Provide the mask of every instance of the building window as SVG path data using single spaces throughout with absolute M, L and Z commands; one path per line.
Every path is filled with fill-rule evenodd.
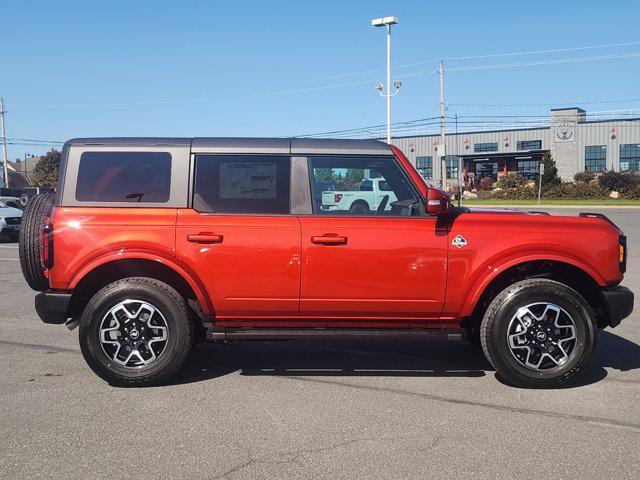
M 420 157 L 416 157 L 416 168 L 423 178 L 428 179 L 433 179 L 433 161 L 432 156 L 422 156 Z
M 526 178 L 535 178 L 539 173 L 539 162 L 536 160 L 526 160 L 524 161 L 518 161 L 517 168 L 518 174 Z
M 493 152 L 498 151 L 498 143 L 496 142 L 494 143 L 478 143 L 474 144 L 474 152 Z
M 585 171 L 596 172 L 601 172 L 606 170 L 606 146 L 602 145 L 597 146 L 585 146 Z
M 541 140 L 527 140 L 525 141 L 518 141 L 517 144 L 517 150 L 540 150 L 541 148 Z
M 625 144 L 620 146 L 620 171 L 640 171 L 640 144 Z
M 459 163 L 457 155 L 445 155 L 444 160 L 445 158 L 446 170 L 446 178 L 458 178 L 458 163 Z

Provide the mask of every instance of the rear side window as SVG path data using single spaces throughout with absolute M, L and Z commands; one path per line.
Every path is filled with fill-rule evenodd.
M 259 214 L 288 214 L 290 193 L 290 157 L 238 155 L 221 156 L 217 155 L 196 155 L 194 193 L 193 204 L 195 209 L 201 212 L 214 213 Z
M 128 202 L 151 203 L 167 203 L 170 197 L 171 167 L 171 155 L 166 152 L 86 152 L 81 155 L 76 186 L 76 200 L 91 202 Z

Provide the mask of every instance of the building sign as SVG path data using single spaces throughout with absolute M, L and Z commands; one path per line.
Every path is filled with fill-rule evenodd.
M 569 118 L 563 117 L 556 122 L 554 127 L 555 133 L 555 142 L 575 142 L 575 133 L 576 123 Z

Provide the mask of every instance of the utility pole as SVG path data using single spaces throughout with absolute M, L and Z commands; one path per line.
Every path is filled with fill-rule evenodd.
M 445 114 L 444 91 L 444 63 L 441 59 L 439 66 L 440 90 L 441 123 L 440 130 L 440 144 L 438 149 L 438 153 L 441 158 L 441 187 L 444 188 L 446 179 L 446 162 L 445 157 L 446 153 L 445 140 Z
M 4 183 L 4 187 L 8 188 L 9 186 L 8 166 L 7 157 L 6 142 L 5 119 L 5 113 L 3 100 L 4 99 L 0 98 L 0 118 L 2 138 L 3 169 Z

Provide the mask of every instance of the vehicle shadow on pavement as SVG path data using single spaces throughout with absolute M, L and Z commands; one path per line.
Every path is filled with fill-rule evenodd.
M 345 340 L 320 342 L 296 341 L 245 342 L 239 344 L 223 345 L 206 343 L 195 346 L 190 358 L 180 372 L 170 380 L 169 384 L 183 384 L 218 378 L 236 372 L 248 376 L 314 376 L 407 377 L 481 377 L 494 370 L 485 358 L 481 349 L 464 342 L 398 340 L 390 342 L 375 340 Z M 622 371 L 640 369 L 640 346 L 608 331 L 603 331 L 599 333 L 596 352 L 583 373 L 574 383 L 568 384 L 567 389 L 596 383 L 608 375 L 604 367 Z M 506 383 L 500 376 L 495 375 L 499 382 Z

